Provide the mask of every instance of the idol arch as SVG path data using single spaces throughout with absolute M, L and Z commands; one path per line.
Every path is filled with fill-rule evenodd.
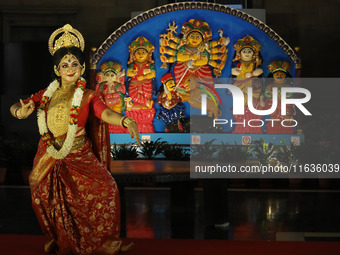
M 149 83 L 148 88 L 141 89 L 139 97 L 148 96 L 147 103 L 139 109 L 133 109 L 134 114 L 142 111 L 141 120 L 148 120 L 148 128 L 143 129 L 143 123 L 139 124 L 139 132 L 144 133 L 186 133 L 195 129 L 195 123 L 201 116 L 202 94 L 206 94 L 207 106 L 207 119 L 232 119 L 236 122 L 238 117 L 233 114 L 233 100 L 231 94 L 223 90 L 215 89 L 214 78 L 231 79 L 235 85 L 245 93 L 252 87 L 252 99 L 255 110 L 262 111 L 270 107 L 272 102 L 270 86 L 274 84 L 275 79 L 286 79 L 282 86 L 295 86 L 290 80 L 300 77 L 301 69 L 301 61 L 296 52 L 274 31 L 264 23 L 252 16 L 241 11 L 219 4 L 198 2 L 190 3 L 186 2 L 164 5 L 147 11 L 133 18 L 111 34 L 91 56 L 91 86 L 96 87 L 96 74 L 100 72 L 100 66 L 109 61 L 113 61 L 121 66 L 121 70 L 127 70 L 124 79 L 125 92 L 123 100 L 126 107 L 123 113 L 129 115 L 129 106 L 138 105 L 136 94 L 130 95 L 131 86 Z M 298 125 L 293 130 L 260 128 L 240 129 L 225 127 L 217 131 L 212 129 L 206 132 L 221 132 L 227 134 L 257 134 L 266 135 L 266 131 L 272 134 L 296 134 L 300 132 Z M 139 49 L 146 54 L 146 58 L 138 63 L 131 70 L 131 51 L 133 42 L 141 42 L 139 46 L 135 45 L 133 50 Z M 262 116 L 255 116 L 245 102 L 244 107 L 245 119 L 262 119 Z M 268 84 L 262 80 L 270 76 L 274 82 Z M 292 118 L 298 118 L 295 109 L 290 109 Z M 139 69 L 138 78 L 131 75 Z M 168 80 L 165 78 L 171 78 L 171 85 L 167 86 Z M 142 42 L 137 38 L 144 38 Z

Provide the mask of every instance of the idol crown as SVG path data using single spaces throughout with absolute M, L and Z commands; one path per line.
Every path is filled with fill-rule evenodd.
M 203 37 L 203 39 L 207 39 L 210 40 L 212 36 L 212 33 L 208 23 L 203 21 L 200 19 L 192 19 L 183 24 L 181 33 L 187 35 L 190 33 L 195 31 L 201 33 Z
M 134 52 L 138 49 L 141 48 L 145 49 L 148 53 L 152 53 L 154 51 L 154 47 L 151 43 L 151 42 L 146 39 L 147 38 L 140 36 L 142 37 L 139 37 L 135 40 L 130 43 L 129 48 L 130 51 Z
M 290 69 L 291 65 L 290 62 L 286 61 L 276 60 L 278 61 L 273 61 L 269 63 L 268 68 L 271 73 L 277 72 L 278 71 L 282 71 L 286 73 L 288 73 Z
M 244 48 L 251 48 L 255 53 L 260 51 L 260 47 L 261 47 L 258 41 L 251 36 L 248 35 L 243 38 L 238 40 L 234 46 L 234 47 L 236 51 L 240 51 Z

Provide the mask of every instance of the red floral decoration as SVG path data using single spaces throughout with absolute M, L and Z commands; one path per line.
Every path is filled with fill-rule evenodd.
M 73 105 L 70 110 L 70 124 L 73 125 L 77 124 L 78 122 L 78 116 L 80 111 L 80 107 L 75 106 Z
M 52 145 L 53 145 L 50 133 L 44 133 L 41 138 L 42 138 L 42 140 L 46 148 Z

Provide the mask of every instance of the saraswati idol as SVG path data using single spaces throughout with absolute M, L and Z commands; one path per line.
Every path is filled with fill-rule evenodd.
M 252 87 L 252 100 L 253 106 L 257 109 L 261 109 L 264 105 L 262 91 L 262 83 L 256 78 L 261 76 L 263 72 L 262 67 L 261 69 L 262 60 L 260 53 L 261 46 L 259 42 L 250 35 L 247 35 L 237 41 L 234 46 L 235 52 L 235 56 L 233 60 L 236 66 L 230 71 L 235 78 L 234 81 L 234 85 L 241 89 L 246 99 L 248 98 L 248 88 Z M 262 116 L 254 115 L 249 109 L 247 104 L 248 100 L 245 100 L 244 111 L 245 115 L 234 115 L 235 123 L 248 123 L 249 119 L 257 122 L 255 123 L 261 122 Z M 235 133 L 264 133 L 260 126 L 253 127 L 240 124 L 236 124 L 232 132 Z

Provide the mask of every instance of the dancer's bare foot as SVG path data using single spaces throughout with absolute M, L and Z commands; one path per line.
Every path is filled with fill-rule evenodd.
M 45 244 L 44 249 L 45 253 L 53 253 L 57 252 L 58 248 L 58 247 L 57 243 L 53 240 L 51 240 Z
M 126 252 L 133 248 L 135 244 L 132 242 L 128 244 L 122 244 L 120 251 L 122 252 Z

